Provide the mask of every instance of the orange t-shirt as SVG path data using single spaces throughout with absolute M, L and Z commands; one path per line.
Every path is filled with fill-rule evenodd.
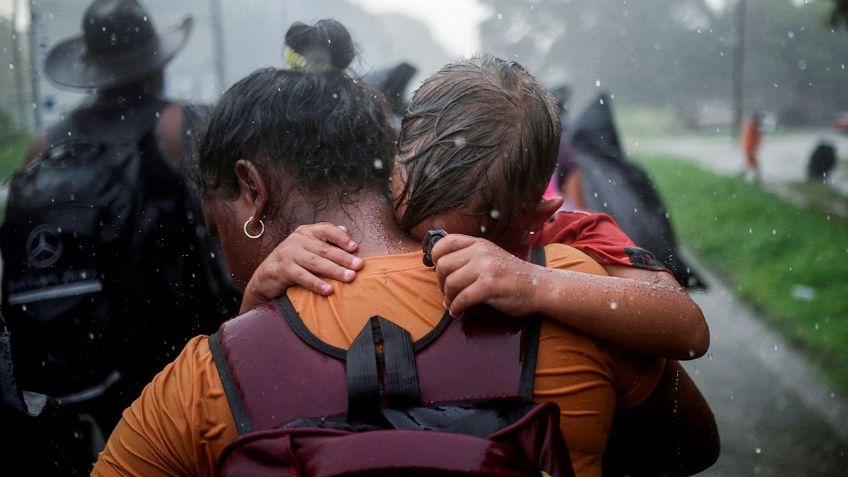
M 127 410 L 112 434 L 93 471 L 94 476 L 216 475 L 219 458 L 224 447 L 238 435 L 205 335 L 191 340 L 176 360 L 159 373 Z M 544 320 L 541 331 L 534 392 L 535 399 L 556 402 L 561 408 L 561 425 L 577 476 L 600 476 L 601 460 L 615 409 L 629 409 L 646 398 L 654 388 L 663 370 L 663 360 L 621 350 L 556 322 Z M 364 267 L 352 284 L 333 283 L 335 291 L 330 297 L 323 297 L 292 287 L 288 295 L 307 327 L 323 341 L 346 349 L 371 316 L 378 315 L 391 319 L 409 331 L 414 339 L 419 339 L 436 325 L 444 311 L 435 273 L 421 263 L 421 253 L 366 258 Z M 584 254 L 564 245 L 551 245 L 545 248 L 549 267 L 605 275 L 604 270 Z

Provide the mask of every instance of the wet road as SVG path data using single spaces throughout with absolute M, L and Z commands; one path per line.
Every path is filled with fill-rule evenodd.
M 679 137 L 654 138 L 638 140 L 633 138 L 626 138 L 626 149 L 631 155 L 661 153 L 674 155 L 686 158 L 703 167 L 721 174 L 737 174 L 743 170 L 743 160 L 741 150 L 738 143 L 728 137 L 709 137 L 683 136 Z M 833 140 L 839 157 L 848 157 L 848 136 L 824 132 L 797 133 L 774 135 L 765 134 L 760 153 L 760 162 L 763 181 L 767 183 L 782 183 L 802 181 L 806 179 L 806 165 L 818 139 L 824 134 Z M 837 164 L 831 181 L 834 186 L 848 196 L 848 171 L 844 164 Z
M 712 275 L 706 274 L 712 289 L 706 292 L 693 292 L 693 298 L 702 306 L 710 326 L 712 339 L 710 351 L 707 356 L 684 365 L 702 390 L 716 415 L 722 441 L 722 453 L 716 465 L 700 475 L 709 476 L 848 476 L 848 401 L 836 395 L 810 371 L 807 365 L 783 340 L 761 323 L 752 311 L 735 300 L 729 290 Z

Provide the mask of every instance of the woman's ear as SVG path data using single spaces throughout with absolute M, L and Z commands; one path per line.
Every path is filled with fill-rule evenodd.
M 540 201 L 538 205 L 531 212 L 529 216 L 528 230 L 535 232 L 541 230 L 545 222 L 560 209 L 564 201 L 563 197 L 556 197 L 554 198 Z
M 235 167 L 235 173 L 239 187 L 239 195 L 238 199 L 250 214 L 257 219 L 262 219 L 266 214 L 270 201 L 270 192 L 265 180 L 261 172 L 254 163 L 248 160 L 241 159 L 236 162 Z

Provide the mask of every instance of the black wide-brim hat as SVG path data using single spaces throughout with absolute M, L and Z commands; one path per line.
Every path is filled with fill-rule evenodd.
M 48 79 L 58 87 L 88 90 L 121 86 L 149 76 L 163 69 L 185 45 L 193 26 L 193 19 L 187 16 L 179 25 L 161 33 L 155 32 L 149 17 L 136 0 L 97 0 L 88 9 L 83 19 L 83 33 L 64 40 L 52 48 L 47 54 L 44 70 Z

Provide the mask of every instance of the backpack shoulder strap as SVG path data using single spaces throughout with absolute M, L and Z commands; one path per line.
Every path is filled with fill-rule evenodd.
M 533 393 L 541 327 L 541 316 L 528 317 L 527 337 L 526 346 L 523 358 L 520 388 L 519 394 L 526 397 L 531 398 Z M 546 257 L 544 248 L 540 247 L 532 247 L 530 251 L 530 259 L 533 264 L 541 266 L 546 266 Z
M 345 360 L 319 350 L 302 340 L 292 329 L 283 317 L 277 303 L 269 303 L 224 323 L 210 341 L 210 347 L 235 420 L 241 434 L 256 429 L 269 429 L 299 417 L 317 417 L 343 414 L 347 409 Z
M 515 396 L 532 397 L 538 351 L 541 317 L 533 317 L 518 319 L 491 310 L 480 310 L 478 316 L 468 316 L 461 320 L 451 319 L 442 335 L 416 354 L 416 358 L 423 402 L 440 402 L 480 398 Z M 538 266 L 545 263 L 544 250 L 533 248 L 531 252 L 531 258 Z

